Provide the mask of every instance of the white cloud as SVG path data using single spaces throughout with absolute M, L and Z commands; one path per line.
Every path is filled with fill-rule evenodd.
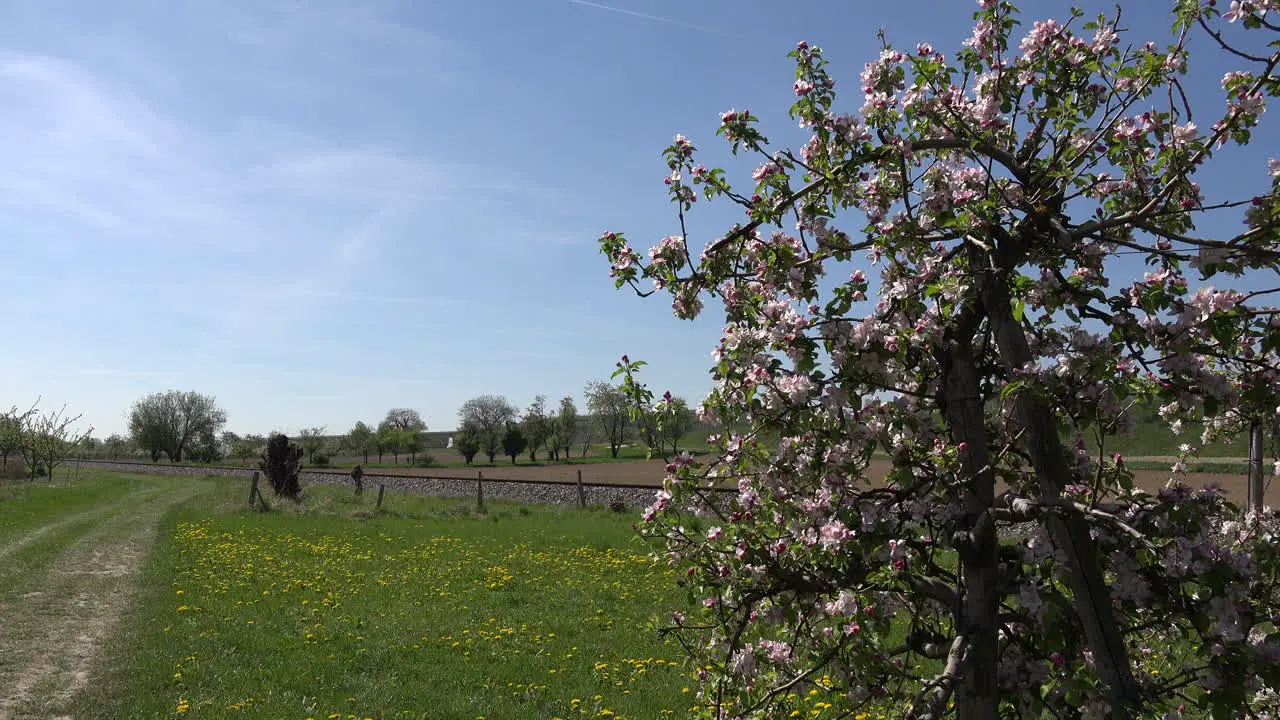
M 146 291 L 169 307 L 211 322 L 223 334 L 239 335 L 255 327 L 265 308 L 304 312 L 310 301 L 339 296 L 385 303 L 387 296 L 365 295 L 348 288 L 359 264 L 376 258 L 381 247 L 405 235 L 410 220 L 456 214 L 470 202 L 486 203 L 486 193 L 525 197 L 544 203 L 550 191 L 488 168 L 438 162 L 356 137 L 340 142 L 268 121 L 252 120 L 218 133 L 196 125 L 181 107 L 141 95 L 123 79 L 104 76 L 69 58 L 9 51 L 0 55 L 0 103 L 20 111 L 0 113 L 0 207 L 61 225 L 62 233 L 43 241 L 64 244 L 67 252 L 109 243 L 114 251 L 136 260 L 137 275 L 164 278 L 180 267 L 184 278 L 178 287 L 147 283 Z M 511 233 L 495 232 L 490 237 L 500 242 Z

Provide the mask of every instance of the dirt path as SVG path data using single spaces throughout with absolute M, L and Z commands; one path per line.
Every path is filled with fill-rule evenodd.
M 155 540 L 159 520 L 170 507 L 203 491 L 203 485 L 174 483 L 160 491 L 139 490 L 114 503 L 61 520 L 46 530 L 80 524 L 83 529 L 47 566 L 37 570 L 17 592 L 0 588 L 0 616 L 6 626 L 0 636 L 0 720 L 23 718 L 67 718 L 63 711 L 71 699 L 88 684 L 94 660 L 136 593 L 136 576 Z M 25 546 L 44 533 L 37 531 L 19 540 Z M 11 542 L 8 555 L 22 547 Z M 5 566 L 0 556 L 0 571 Z
M 135 505 L 164 491 L 159 489 L 139 490 L 123 498 L 114 500 L 107 504 L 61 518 L 54 522 L 43 525 L 23 534 L 17 536 L 0 546 L 0 563 L 4 562 L 6 558 L 19 552 L 44 538 L 55 535 L 78 524 L 93 525 L 101 522 L 104 517 L 121 512 L 129 505 Z

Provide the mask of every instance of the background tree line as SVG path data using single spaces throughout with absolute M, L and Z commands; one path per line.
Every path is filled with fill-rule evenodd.
M 555 462 L 588 455 L 594 445 L 607 446 L 612 457 L 619 458 L 621 448 L 637 440 L 662 457 L 677 453 L 681 438 L 698 424 L 685 399 L 673 398 L 652 408 L 635 408 L 620 388 L 603 381 L 592 381 L 584 387 L 585 408 L 580 411 L 574 398 L 568 395 L 553 403 L 541 394 L 522 412 L 503 395 L 484 394 L 468 400 L 458 411 L 458 428 L 452 435 L 454 447 L 469 465 L 478 456 L 487 457 L 490 463 L 507 456 L 514 464 L 522 454 L 532 463 L 542 458 Z M 259 434 L 239 434 L 225 429 L 228 416 L 212 396 L 193 391 L 168 390 L 143 396 L 130 407 L 127 416 L 128 433 L 97 439 L 86 433 L 71 446 L 72 454 L 92 459 L 118 459 L 142 456 L 157 461 L 212 463 L 256 458 L 265 450 L 269 437 Z M 302 427 L 294 437 L 310 465 L 326 466 L 334 456 L 355 457 L 367 465 L 374 457 L 379 464 L 389 459 L 425 466 L 434 463 L 427 426 L 417 409 L 391 408 L 377 424 L 358 421 L 344 435 L 327 435 L 325 426 Z M 5 416 L 11 424 L 25 417 L 14 410 Z M 435 432 L 436 447 L 443 447 L 447 438 Z

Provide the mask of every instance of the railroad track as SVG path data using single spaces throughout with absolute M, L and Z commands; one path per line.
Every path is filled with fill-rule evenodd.
M 653 503 L 658 484 L 643 485 L 589 481 L 489 477 L 480 469 L 475 477 L 439 476 L 365 473 L 364 482 L 367 486 L 385 485 L 387 489 L 450 497 L 470 497 L 476 494 L 478 484 L 482 485 L 485 496 L 539 503 L 610 505 L 620 504 L 629 507 L 642 507 Z M 206 475 L 249 478 L 255 472 L 254 468 L 242 466 L 189 465 L 107 460 L 68 460 L 63 466 L 74 473 L 74 468 L 109 470 L 119 472 Z M 351 483 L 349 471 L 330 469 L 304 469 L 300 474 L 300 480 L 305 483 L 344 485 Z M 717 488 L 727 498 L 738 491 L 731 488 Z

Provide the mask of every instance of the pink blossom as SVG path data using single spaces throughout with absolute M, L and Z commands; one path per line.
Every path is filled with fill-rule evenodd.
M 1264 99 L 1261 93 L 1256 91 L 1251 93 L 1240 95 L 1232 105 L 1242 113 L 1248 115 L 1260 115 L 1264 109 Z
M 761 182 L 774 175 L 784 172 L 781 166 L 774 162 L 768 162 L 758 167 L 753 171 L 752 176 L 756 181 Z
M 1184 125 L 1177 125 L 1173 126 L 1172 134 L 1172 138 L 1175 143 L 1187 143 L 1197 138 L 1197 126 L 1193 123 L 1189 122 Z
M 837 547 L 845 541 L 854 537 L 854 533 L 848 528 L 839 519 L 832 519 L 821 528 L 821 543 L 824 548 L 831 547 Z
M 827 614 L 831 616 L 856 616 L 858 609 L 858 604 L 855 595 L 848 591 L 841 591 L 836 600 L 827 603 L 824 608 Z
M 1115 32 L 1113 27 L 1108 25 L 1100 25 L 1096 31 L 1089 48 L 1095 53 L 1101 54 L 1109 52 L 1113 46 L 1119 42 L 1119 37 Z
M 1224 74 L 1221 83 L 1222 88 L 1229 90 L 1237 86 L 1248 83 L 1253 79 L 1249 73 L 1240 71 L 1232 71 Z
M 758 671 L 754 654 L 749 645 L 737 651 L 733 654 L 730 660 L 732 671 L 737 675 L 748 678 L 755 677 Z
M 996 30 L 995 23 L 988 18 L 984 17 L 975 24 L 972 34 L 964 42 L 964 46 L 973 48 L 981 59 L 990 56 L 994 50 L 994 42 Z
M 791 660 L 791 647 L 788 643 L 777 641 L 767 640 L 763 640 L 759 643 L 759 647 L 766 652 L 769 662 L 774 665 L 782 665 L 789 664 Z
M 1033 22 L 1033 30 L 1021 40 L 1019 48 L 1027 59 L 1032 59 L 1038 53 L 1053 42 L 1058 41 L 1061 33 L 1061 26 L 1055 20 L 1049 20 L 1042 22 Z

